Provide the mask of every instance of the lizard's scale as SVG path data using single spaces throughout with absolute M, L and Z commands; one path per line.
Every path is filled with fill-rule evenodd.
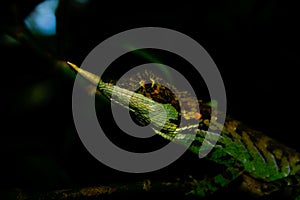
M 225 178 L 221 175 L 212 178 L 212 184 L 223 186 L 240 175 L 244 180 L 242 186 L 251 192 L 258 195 L 265 195 L 281 189 L 282 187 L 291 186 L 296 188 L 297 193 L 300 193 L 300 180 L 299 176 L 300 170 L 300 153 L 258 132 L 248 128 L 237 120 L 227 117 L 223 127 L 217 120 L 217 115 L 222 113 L 217 113 L 212 116 L 210 106 L 202 104 L 200 105 L 201 117 L 197 123 L 190 123 L 183 127 L 177 128 L 175 123 L 168 120 L 164 127 L 164 131 L 156 129 L 159 125 L 157 120 L 157 126 L 154 125 L 153 129 L 156 133 L 169 140 L 174 139 L 184 145 L 186 140 L 190 140 L 188 132 L 196 129 L 197 133 L 193 143 L 189 148 L 192 152 L 198 154 L 205 137 L 210 139 L 204 141 L 209 145 L 216 143 L 213 141 L 218 140 L 212 151 L 208 154 L 207 158 L 215 162 L 228 167 L 227 173 L 231 174 L 229 178 Z M 99 77 L 76 67 L 69 63 L 76 71 L 95 85 L 97 85 L 100 92 L 110 100 L 113 93 L 117 97 L 112 99 L 118 104 L 129 109 L 128 106 L 128 97 L 130 100 L 130 109 L 134 112 L 138 113 L 143 118 L 147 118 L 149 110 L 154 112 L 158 107 L 167 110 L 168 119 L 176 119 L 178 115 L 178 111 L 169 104 L 160 104 L 140 94 L 135 93 L 123 88 L 107 83 L 102 82 Z M 195 191 L 191 192 L 202 196 L 215 191 L 216 187 L 209 186 L 210 190 L 205 187 L 206 182 L 200 181 Z M 222 130 L 221 136 L 217 137 L 214 132 L 207 132 L 208 125 L 214 130 Z M 253 186 L 255 182 L 256 187 Z

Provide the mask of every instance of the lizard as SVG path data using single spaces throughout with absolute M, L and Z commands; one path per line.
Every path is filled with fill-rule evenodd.
M 186 145 L 186 140 L 190 139 L 186 132 L 196 129 L 196 134 L 193 142 L 189 147 L 190 151 L 196 154 L 201 154 L 200 149 L 201 144 L 205 142 L 209 146 L 213 144 L 213 150 L 205 157 L 216 163 L 226 167 L 225 171 L 213 177 L 209 177 L 202 180 L 193 179 L 194 184 L 189 189 L 188 194 L 204 197 L 211 195 L 219 189 L 227 185 L 238 177 L 242 177 L 241 189 L 260 197 L 276 193 L 284 188 L 292 193 L 292 197 L 296 199 L 300 199 L 300 153 L 263 134 L 260 132 L 249 128 L 244 124 L 227 115 L 224 125 L 220 124 L 217 116 L 224 113 L 211 113 L 211 105 L 202 103 L 199 103 L 201 113 L 193 113 L 193 105 L 185 107 L 179 111 L 174 102 L 162 103 L 156 102 L 153 94 L 158 94 L 162 98 L 170 97 L 162 92 L 167 89 L 160 85 L 153 82 L 147 87 L 141 83 L 143 90 L 133 95 L 128 89 L 122 88 L 112 84 L 103 82 L 100 77 L 78 67 L 71 62 L 67 62 L 69 66 L 92 84 L 97 86 L 97 94 L 102 95 L 113 102 L 128 109 L 137 114 L 141 120 L 149 118 L 147 110 L 162 107 L 166 110 L 168 119 L 161 131 L 155 128 L 159 125 L 159 117 L 154 122 L 153 131 L 165 139 L 175 141 L 182 145 Z M 176 121 L 181 113 L 186 119 L 191 119 L 191 123 L 179 128 L 177 126 Z M 217 137 L 214 131 L 207 131 L 208 126 L 221 131 L 221 135 Z M 130 106 L 126 105 L 126 101 L 121 101 L 125 96 L 131 94 Z M 153 100 L 150 95 L 145 95 L 145 91 L 153 95 Z M 118 97 L 111 99 L 113 92 Z M 208 140 L 204 140 L 205 137 L 211 138 Z M 191 111 L 185 110 L 190 108 Z

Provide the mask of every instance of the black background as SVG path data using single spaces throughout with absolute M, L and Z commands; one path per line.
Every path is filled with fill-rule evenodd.
M 250 0 L 202 1 L 195 3 L 179 2 L 165 3 L 152 1 L 131 3 L 127 2 L 113 2 L 91 1 L 84 6 L 70 0 L 61 2 L 57 15 L 57 35 L 53 37 L 37 38 L 35 42 L 41 47 L 41 51 L 49 52 L 59 59 L 71 61 L 79 65 L 91 50 L 105 39 L 122 31 L 134 28 L 150 26 L 170 28 L 181 32 L 191 37 L 201 44 L 211 56 L 220 70 L 227 91 L 228 112 L 234 117 L 299 151 L 298 132 L 298 113 L 299 103 L 297 97 L 298 90 L 299 47 L 299 16 L 298 7 L 291 2 Z M 86 150 L 77 135 L 73 121 L 71 104 L 73 80 L 68 78 L 48 63 L 34 50 L 25 45 L 9 45 L 1 40 L 1 128 L 0 151 L 1 161 L 0 182 L 2 191 L 19 188 L 31 191 L 45 191 L 73 187 L 80 187 L 106 183 L 125 182 L 147 178 L 166 178 L 193 174 L 200 176 L 216 172 L 207 169 L 211 164 L 186 155 L 164 169 L 155 172 L 143 174 L 130 174 L 113 170 L 94 159 Z M 1 35 L 16 32 L 23 26 L 22 21 L 39 1 L 16 1 L 1 2 Z M 230 196 L 230 192 L 223 191 L 223 194 Z

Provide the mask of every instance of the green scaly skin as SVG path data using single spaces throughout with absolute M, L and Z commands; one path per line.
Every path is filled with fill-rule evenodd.
M 112 102 L 129 109 L 127 102 L 122 100 L 130 97 L 130 109 L 142 118 L 149 118 L 148 113 L 156 109 L 161 108 L 166 110 L 168 119 L 164 126 L 163 131 L 155 128 L 159 126 L 160 117 L 157 115 L 157 121 L 152 119 L 153 130 L 158 134 L 167 139 L 175 141 L 182 145 L 186 145 L 187 141 L 191 139 L 188 131 L 197 131 L 193 143 L 189 146 L 189 150 L 196 154 L 201 154 L 200 149 L 201 145 L 205 142 L 208 147 L 213 146 L 213 150 L 206 156 L 207 159 L 227 167 L 225 171 L 219 174 L 214 177 L 199 181 L 192 179 L 195 183 L 188 193 L 201 196 L 206 196 L 212 194 L 220 188 L 225 186 L 238 177 L 242 177 L 243 181 L 240 188 L 258 196 L 264 196 L 286 188 L 290 191 L 293 191 L 295 199 L 300 199 L 300 153 L 264 135 L 259 132 L 248 128 L 240 122 L 227 116 L 224 126 L 215 120 L 220 113 L 211 114 L 211 108 L 208 104 L 200 105 L 202 118 L 196 123 L 194 121 L 179 129 L 171 119 L 177 119 L 179 112 L 170 104 L 164 104 L 158 103 L 151 99 L 123 88 L 102 82 L 99 77 L 81 69 L 71 63 L 69 63 L 80 75 L 84 77 L 97 87 L 101 94 L 111 100 L 113 90 L 115 97 Z M 215 131 L 221 131 L 220 137 L 216 133 L 207 131 L 208 124 Z M 204 140 L 205 137 L 210 140 Z

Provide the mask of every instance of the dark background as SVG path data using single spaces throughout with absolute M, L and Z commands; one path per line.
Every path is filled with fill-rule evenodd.
M 86 4 L 80 4 L 70 0 L 61 2 L 57 14 L 57 35 L 50 37 L 32 37 L 32 44 L 37 44 L 40 51 L 48 52 L 62 60 L 69 60 L 79 65 L 91 50 L 105 39 L 122 31 L 138 27 L 151 26 L 170 28 L 181 32 L 191 37 L 201 44 L 211 56 L 220 70 L 227 91 L 228 111 L 233 117 L 300 151 L 298 139 L 298 113 L 299 104 L 296 96 L 298 92 L 298 75 L 296 71 L 299 66 L 299 16 L 298 7 L 289 1 L 282 2 L 277 0 L 269 1 L 251 0 L 201 1 L 197 3 L 178 2 L 166 3 L 149 1 L 133 3 L 125 2 L 105 2 L 93 0 Z M 162 170 L 145 174 L 128 174 L 111 169 L 94 159 L 86 150 L 77 135 L 73 121 L 71 104 L 73 80 L 66 76 L 46 61 L 36 49 L 20 44 L 13 45 L 1 39 L 1 125 L 0 153 L 1 159 L 0 184 L 3 191 L 19 188 L 30 191 L 46 191 L 65 188 L 87 186 L 105 183 L 125 182 L 147 178 L 165 178 L 195 174 L 199 176 L 217 172 L 206 171 L 211 164 L 186 155 Z M 1 1 L 1 36 L 16 33 L 24 28 L 22 21 L 40 1 Z M 224 190 L 222 194 L 231 195 Z

